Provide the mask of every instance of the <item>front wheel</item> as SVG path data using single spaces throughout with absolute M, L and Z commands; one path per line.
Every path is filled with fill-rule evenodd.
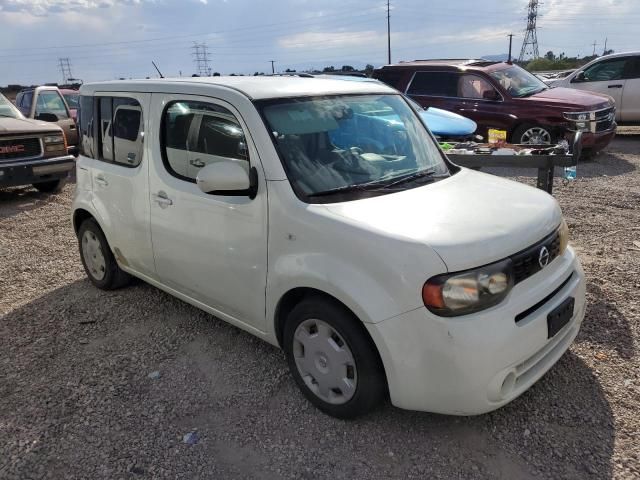
M 289 315 L 285 326 L 283 342 L 289 368 L 303 394 L 320 410 L 332 416 L 345 419 L 357 417 L 372 410 L 382 402 L 387 392 L 386 381 L 380 359 L 374 345 L 356 318 L 347 310 L 339 304 L 320 297 L 310 297 L 298 304 Z
M 522 125 L 515 130 L 512 136 L 512 142 L 518 144 L 541 145 L 547 145 L 556 143 L 556 135 L 547 127 L 539 125 Z

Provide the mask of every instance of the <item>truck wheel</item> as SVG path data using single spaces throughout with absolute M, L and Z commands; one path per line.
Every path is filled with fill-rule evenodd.
M 36 183 L 32 186 L 39 191 L 45 193 L 55 193 L 60 191 L 63 185 L 63 180 L 55 180 L 51 181 Z
M 131 279 L 130 275 L 120 269 L 101 229 L 95 220 L 91 218 L 86 220 L 82 223 L 78 232 L 79 249 L 82 262 L 86 273 L 90 281 L 97 287 L 104 290 L 110 290 L 122 287 L 129 283 Z
M 339 418 L 347 419 L 362 415 L 372 410 L 382 402 L 387 392 L 387 385 L 382 365 L 376 349 L 357 319 L 348 311 L 336 302 L 332 302 L 320 297 L 310 297 L 299 303 L 288 316 L 284 330 L 283 343 L 290 371 L 303 394 L 318 408 L 326 414 Z
M 548 127 L 532 124 L 527 124 L 519 127 L 515 130 L 512 136 L 512 142 L 518 144 L 526 144 L 535 145 L 552 144 L 556 142 L 556 137 L 552 131 Z

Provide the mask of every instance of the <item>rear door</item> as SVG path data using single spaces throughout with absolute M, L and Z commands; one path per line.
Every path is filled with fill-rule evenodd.
M 627 65 L 625 76 L 625 85 L 623 90 L 622 99 L 619 106 L 620 112 L 620 119 L 624 122 L 640 122 L 640 56 L 631 57 Z
M 620 57 L 601 61 L 593 64 L 584 70 L 584 81 L 576 81 L 575 76 L 571 81 L 571 88 L 606 94 L 614 98 L 616 106 L 616 120 L 621 120 L 621 109 L 622 97 L 625 84 L 624 74 L 629 57 Z
M 455 111 L 461 108 L 461 103 L 457 97 L 457 86 L 458 76 L 457 72 L 449 71 L 420 71 L 415 72 L 407 88 L 405 93 L 417 102 L 424 107 L 436 107 L 451 111 Z

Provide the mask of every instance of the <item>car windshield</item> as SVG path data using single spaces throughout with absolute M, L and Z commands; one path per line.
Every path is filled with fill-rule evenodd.
M 290 99 L 264 102 L 263 113 L 268 127 L 273 136 L 289 178 L 295 190 L 315 203 L 322 203 L 336 199 L 333 195 L 340 195 L 342 200 L 382 194 L 415 187 L 448 176 L 449 170 L 437 146 L 417 115 L 401 95 L 346 95 L 316 98 Z
M 78 109 L 79 107 L 79 94 L 77 93 L 64 93 L 63 96 L 69 107 L 69 108 L 74 109 Z
M 533 95 L 549 88 L 546 84 L 532 74 L 518 66 L 514 65 L 508 67 L 490 72 L 491 77 L 498 81 L 505 90 L 513 97 L 521 98 Z
M 7 98 L 0 94 L 0 117 L 5 118 L 23 118 L 22 114 L 19 111 Z

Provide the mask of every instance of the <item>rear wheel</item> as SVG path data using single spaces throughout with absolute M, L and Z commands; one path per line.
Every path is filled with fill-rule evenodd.
M 39 191 L 45 193 L 54 193 L 60 191 L 63 185 L 63 181 L 59 179 L 59 180 L 50 181 L 37 183 L 33 184 L 33 187 Z
M 519 144 L 542 145 L 556 143 L 556 135 L 552 132 L 550 128 L 544 126 L 528 124 L 519 127 L 513 132 L 512 139 L 513 143 Z
M 310 297 L 298 304 L 289 314 L 285 327 L 283 341 L 289 367 L 294 379 L 305 396 L 320 410 L 332 416 L 340 418 L 352 418 L 367 413 L 379 405 L 385 397 L 387 389 L 384 373 L 377 351 L 359 321 L 349 311 L 339 304 L 320 297 Z
M 91 218 L 84 221 L 81 225 L 78 233 L 79 247 L 81 259 L 87 275 L 90 280 L 96 287 L 106 290 L 110 290 L 122 287 L 129 283 L 131 278 L 130 275 L 120 269 L 101 229 L 95 220 Z

